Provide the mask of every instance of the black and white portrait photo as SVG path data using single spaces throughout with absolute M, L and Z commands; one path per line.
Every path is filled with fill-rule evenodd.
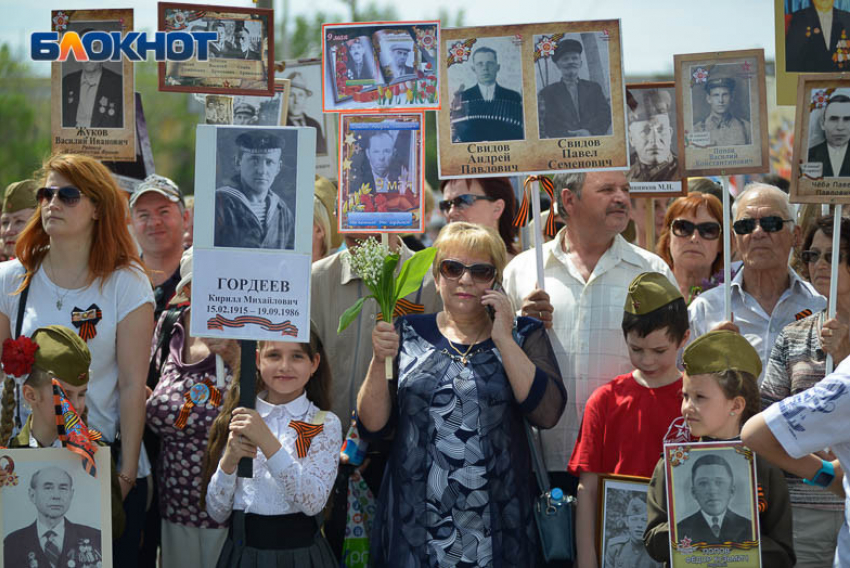
M 831 178 L 850 177 L 850 154 L 847 150 L 850 139 L 850 89 L 846 88 L 816 91 L 814 97 L 817 101 L 809 112 L 809 124 L 807 144 L 807 167 L 811 174 L 813 166 L 821 175 L 816 177 Z M 821 164 L 818 169 L 815 164 Z
M 647 522 L 647 507 L 646 502 L 647 480 L 640 478 L 632 478 L 616 476 L 601 476 L 600 481 L 600 489 L 599 494 L 601 517 L 599 525 L 600 533 L 597 539 L 600 551 L 599 566 L 603 568 L 659 568 L 663 566 L 650 558 L 644 546 L 643 535 Z
M 554 46 L 554 50 L 542 50 L 535 64 L 536 84 L 538 95 L 538 118 L 541 139 L 596 136 L 604 136 L 612 133 L 611 86 L 607 44 L 599 39 L 599 32 L 565 33 L 556 41 L 547 35 L 534 35 L 535 45 Z
M 473 41 L 465 61 L 456 61 L 448 67 L 448 85 L 450 96 L 451 141 L 455 143 L 525 140 L 524 108 L 522 92 L 523 78 L 520 46 L 513 36 L 480 38 Z M 457 44 L 468 44 L 469 40 L 459 40 Z
M 282 103 L 283 93 L 280 91 L 276 91 L 273 97 L 252 96 L 238 95 L 233 98 L 233 120 L 232 124 L 237 125 L 270 126 L 276 126 L 280 124 L 282 108 Z
M 296 205 L 297 131 L 288 129 L 232 128 L 219 128 L 217 134 L 214 246 L 221 247 L 255 248 L 293 250 L 295 238 L 294 214 Z
M 321 94 L 321 68 L 319 63 L 311 66 L 305 66 L 285 73 L 284 77 L 290 81 L 289 105 L 286 122 L 286 126 L 304 126 L 316 128 L 316 143 L 317 155 L 323 156 L 328 154 L 327 144 L 325 132 L 324 115 L 322 111 Z
M 345 80 L 347 85 L 362 85 L 367 86 L 375 84 L 379 82 L 378 78 L 380 74 L 374 57 L 371 43 L 369 37 L 365 36 L 358 36 L 344 42 L 345 49 L 347 50 L 347 57 L 345 61 Z M 336 52 L 341 53 L 340 48 L 338 47 Z
M 248 19 L 240 20 L 205 17 L 193 26 L 193 31 L 211 31 L 219 34 L 216 40 L 209 45 L 209 58 L 214 59 L 233 59 L 260 60 L 262 56 L 261 52 L 263 44 L 263 21 Z
M 90 61 L 78 63 L 72 56 L 61 65 L 62 114 L 61 123 L 63 128 L 83 127 L 88 128 L 124 128 L 124 91 L 123 66 L 120 61 L 110 61 L 102 62 Z M 67 31 L 75 31 L 81 36 L 90 31 L 122 31 L 122 24 L 118 21 L 70 21 L 67 26 Z
M 630 161 L 631 165 L 628 176 L 630 181 L 639 182 L 655 182 L 679 180 L 679 166 L 677 154 L 675 88 L 671 83 L 668 87 L 642 88 L 627 87 L 626 98 L 628 117 L 628 137 L 631 157 Z
M 224 125 L 232 123 L 233 111 L 233 97 L 226 95 L 205 95 L 205 124 L 211 124 Z
M 708 133 L 707 139 L 693 144 L 704 146 L 739 146 L 753 144 L 753 137 L 751 119 L 752 114 L 750 100 L 749 80 L 738 76 L 741 64 L 718 64 L 707 70 L 697 65 L 691 65 L 692 73 L 701 76 L 706 73 L 702 80 L 692 86 L 691 95 L 693 114 L 692 131 L 696 133 Z
M 375 35 L 379 46 L 380 67 L 390 72 L 385 74 L 392 80 L 415 76 L 416 72 L 416 52 L 413 38 L 406 30 L 392 31 L 388 30 Z

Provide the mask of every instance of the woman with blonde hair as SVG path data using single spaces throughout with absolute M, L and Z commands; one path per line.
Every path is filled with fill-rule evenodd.
M 74 329 L 87 344 L 92 354 L 91 375 L 87 399 L 89 425 L 100 431 L 109 445 L 120 446 L 119 477 L 128 522 L 123 536 L 114 546 L 115 565 L 134 568 L 137 564 L 147 487 L 145 480 L 151 469 L 141 445 L 145 416 L 145 385 L 153 324 L 153 291 L 127 228 L 128 203 L 105 166 L 88 156 L 57 153 L 46 160 L 38 174 L 37 211 L 21 234 L 16 245 L 16 259 L 0 264 L 0 343 L 7 338 L 31 334 L 36 328 L 55 324 Z M 19 430 L 27 411 L 19 405 L 14 382 L 7 380 L 3 387 L 2 413 L 15 412 L 14 425 Z M 4 446 L 15 431 L 0 431 Z

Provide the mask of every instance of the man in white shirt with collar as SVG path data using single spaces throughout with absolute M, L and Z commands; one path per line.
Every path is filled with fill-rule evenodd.
M 545 292 L 537 288 L 536 256 L 533 249 L 520 254 L 506 267 L 503 282 L 506 292 L 521 309 L 521 315 L 541 319 L 552 332 L 550 336 L 568 394 L 567 408 L 556 427 L 542 432 L 544 458 L 549 472 L 561 472 L 563 479 L 553 476 L 553 484 L 567 490 L 575 488 L 575 478 L 565 473 L 576 440 L 586 402 L 594 390 L 621 374 L 632 370 L 627 347 L 621 328 L 625 302 L 629 284 L 640 272 L 661 272 L 678 288 L 675 278 L 666 263 L 658 256 L 628 243 L 620 234 L 627 226 L 630 212 L 629 183 L 623 172 L 596 172 L 558 175 L 553 179 L 559 202 L 558 210 L 567 224 L 553 240 L 543 245 Z
M 820 116 L 820 124 L 824 132 L 825 140 L 809 149 L 808 156 L 809 163 L 821 163 L 823 167 L 823 177 L 850 177 L 850 156 L 847 151 L 850 134 L 850 97 L 843 95 L 834 95 L 828 101 Z
M 826 308 L 826 300 L 808 283 L 803 281 L 787 264 L 791 248 L 798 239 L 800 230 L 795 224 L 788 196 L 778 188 L 762 183 L 750 183 L 737 197 L 733 206 L 735 240 L 743 265 L 732 281 L 731 304 L 733 323 L 760 355 L 763 369 L 767 367 L 769 356 L 777 337 L 785 325 L 794 322 L 804 310 L 818 311 Z M 722 285 L 702 293 L 690 305 L 691 341 L 724 323 L 724 289 Z

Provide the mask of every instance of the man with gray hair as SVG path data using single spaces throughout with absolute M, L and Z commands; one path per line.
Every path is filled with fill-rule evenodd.
M 743 265 L 731 282 L 731 308 L 734 325 L 759 353 L 763 369 L 767 367 L 771 349 L 784 326 L 795 321 L 800 314 L 816 312 L 826 307 L 826 300 L 816 292 L 812 285 L 802 280 L 787 264 L 791 248 L 799 239 L 800 229 L 795 223 L 788 195 L 776 187 L 755 181 L 747 186 L 737 197 L 732 209 L 735 242 Z M 703 293 L 690 304 L 691 341 L 724 323 L 724 287 L 719 286 Z
M 568 393 L 568 406 L 559 422 L 553 429 L 542 431 L 543 452 L 548 471 L 558 472 L 565 477 L 553 476 L 553 485 L 575 492 L 575 478 L 566 474 L 567 464 L 576 441 L 585 405 L 592 392 L 615 377 L 633 370 L 621 327 L 624 307 L 630 281 L 643 272 L 661 272 L 678 288 L 670 268 L 661 258 L 627 242 L 620 234 L 627 226 L 630 212 L 629 183 L 623 172 L 584 173 L 555 175 L 554 182 L 558 194 L 559 212 L 567 224 L 553 240 L 542 245 L 545 291 L 538 288 L 535 250 L 522 252 L 506 267 L 503 282 L 507 294 L 521 310 L 521 315 L 541 319 L 551 331 L 550 337 Z

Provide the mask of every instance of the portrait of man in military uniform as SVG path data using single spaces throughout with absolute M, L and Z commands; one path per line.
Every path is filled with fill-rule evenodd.
M 608 538 L 605 544 L 604 558 L 600 568 L 659 568 L 663 565 L 653 560 L 646 551 L 643 540 L 643 535 L 647 522 L 647 507 L 645 498 L 636 492 L 628 492 L 634 495 L 628 502 L 625 513 L 623 517 L 627 525 L 626 531 L 620 534 L 605 532 Z
M 698 86 L 693 87 L 692 95 L 694 102 L 694 119 L 698 108 L 705 108 L 705 104 L 699 105 L 697 99 L 703 96 L 708 108 L 708 113 L 693 125 L 694 132 L 708 132 L 710 136 L 709 146 L 725 146 L 748 145 L 752 143 L 752 131 L 749 117 L 737 116 L 733 108 L 745 109 L 749 113 L 749 101 L 747 89 L 742 89 L 741 95 L 742 99 L 736 106 L 736 79 L 726 76 L 709 76 L 704 86 L 704 90 Z
M 818 143 L 810 143 L 820 139 L 813 137 L 809 144 L 808 163 L 821 163 L 823 167 L 822 174 L 823 178 L 834 177 L 850 177 L 850 154 L 847 150 L 850 139 L 850 97 L 836 92 L 829 99 L 823 109 L 815 109 L 812 114 L 816 112 L 820 115 L 817 123 L 823 131 L 824 139 Z M 814 124 L 815 120 L 810 120 L 810 124 Z
M 629 173 L 629 181 L 672 181 L 678 179 L 679 162 L 673 151 L 675 141 L 673 135 L 673 126 L 676 117 L 672 94 L 673 88 L 665 89 L 627 89 L 628 125 L 628 136 L 631 149 L 631 167 Z
M 810 6 L 793 12 L 786 31 L 785 43 L 786 63 L 786 72 L 840 72 L 850 70 L 850 61 L 840 56 L 850 54 L 850 12 L 837 8 L 833 0 L 811 0 Z
M 234 174 L 215 190 L 215 211 L 214 246 L 221 247 L 260 248 L 293 250 L 295 222 L 293 212 L 294 207 L 289 206 L 274 189 L 284 167 L 284 152 L 287 142 L 296 143 L 296 136 L 286 141 L 276 133 L 252 128 L 240 133 L 235 137 L 232 162 Z M 228 156 L 219 156 L 219 166 L 228 161 Z

